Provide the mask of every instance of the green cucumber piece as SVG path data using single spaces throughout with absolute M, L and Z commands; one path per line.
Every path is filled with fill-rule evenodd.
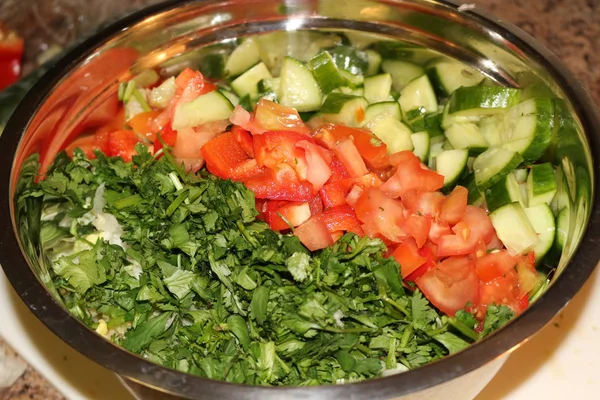
M 500 113 L 509 108 L 519 103 L 521 93 L 520 89 L 504 87 L 484 86 L 474 86 L 470 87 L 462 87 L 455 90 L 448 101 L 448 113 L 451 115 L 469 116 L 480 115 L 486 115 Z
M 411 137 L 412 135 L 410 128 L 400 121 L 392 116 L 385 115 L 381 115 L 374 118 L 364 126 L 369 129 L 382 141 L 386 144 L 388 154 L 392 154 L 401 151 L 408 150 L 412 151 L 414 147 Z
M 438 112 L 439 113 L 434 113 L 425 115 L 411 122 L 410 125 L 413 131 L 427 131 L 431 138 L 438 136 L 444 137 L 444 132 L 441 127 L 442 114 Z
M 381 65 L 381 69 L 386 73 L 390 74 L 392 78 L 392 86 L 394 90 L 400 92 L 408 83 L 424 74 L 424 69 L 420 66 L 409 62 L 398 60 L 384 60 Z
M 280 90 L 278 97 L 282 105 L 295 108 L 298 112 L 316 111 L 321 107 L 322 99 L 322 95 L 320 87 L 312 72 L 302 63 L 290 57 L 284 57 L 283 64 L 281 70 L 281 81 Z
M 554 215 L 548 204 L 543 203 L 532 207 L 526 208 L 524 210 L 532 226 L 538 235 L 539 241 L 532 249 L 535 255 L 536 263 L 543 259 L 553 246 L 556 234 L 556 223 Z
M 375 103 L 387 101 L 390 95 L 392 82 L 392 79 L 390 74 L 385 73 L 368 77 L 364 79 L 364 96 L 369 103 Z
M 276 94 L 280 92 L 281 82 L 281 78 L 278 77 L 274 78 L 262 79 L 258 84 L 258 89 L 260 93 L 274 93 Z
M 340 93 L 333 92 L 327 95 L 318 115 L 314 118 L 318 118 L 328 122 L 343 124 L 352 127 L 357 127 L 361 125 L 363 119 L 359 120 L 360 116 L 365 114 L 368 104 L 367 100 L 363 97 Z
M 528 217 L 520 203 L 515 202 L 506 205 L 492 212 L 489 216 L 499 238 L 506 247 L 511 255 L 525 254 L 539 244 L 540 240 Z
M 324 94 L 329 93 L 335 89 L 348 85 L 348 81 L 341 74 L 330 53 L 326 51 L 320 53 L 308 61 L 308 64 L 312 71 Z
M 366 110 L 365 114 L 365 118 L 362 125 L 365 125 L 374 118 L 381 115 L 385 115 L 393 117 L 399 120 L 401 119 L 401 112 L 399 103 L 394 101 L 386 101 L 384 102 L 374 103 L 369 105 Z
M 430 140 L 429 133 L 425 131 L 420 132 L 412 133 L 411 138 L 413 145 L 413 152 L 422 162 L 426 162 L 428 160 L 430 148 Z
M 519 202 L 524 208 L 526 205 L 522 195 L 521 188 L 515 177 L 515 173 L 510 173 L 506 175 L 499 181 L 485 190 L 485 198 L 488 210 L 491 212 L 508 204 L 515 202 Z
M 198 97 L 190 102 L 177 106 L 175 109 L 172 125 L 174 130 L 179 130 L 202 125 L 206 123 L 215 121 L 226 120 L 230 118 L 233 110 L 233 104 L 220 91 L 213 91 Z
M 554 106 L 551 99 L 529 99 L 513 107 L 504 115 L 503 124 L 500 130 L 500 136 L 503 148 L 520 153 L 526 162 L 535 162 L 543 155 L 548 148 L 552 139 L 554 123 Z
M 382 62 L 382 58 L 380 54 L 373 50 L 366 50 L 365 52 L 367 56 L 368 60 L 368 68 L 365 76 L 369 76 L 374 75 L 378 73 L 381 67 Z
M 500 131 L 503 125 L 504 114 L 500 114 L 482 118 L 479 125 L 480 132 L 485 139 L 488 143 L 490 147 L 497 146 L 501 146 L 502 142 Z
M 516 168 L 523 160 L 519 153 L 500 148 L 491 148 L 477 156 L 473 164 L 473 171 L 474 169 L 476 183 L 480 190 L 484 190 L 490 187 L 499 181 L 505 176 Z
M 466 188 L 468 192 L 468 204 L 476 206 L 482 206 L 485 201 L 484 193 L 480 191 L 475 182 L 475 175 L 472 171 L 462 179 L 458 184 Z
M 473 123 L 457 123 L 452 125 L 447 129 L 445 131 L 445 136 L 455 149 L 468 149 L 470 155 L 476 155 L 481 153 L 489 148 L 489 145 L 487 141 L 480 132 L 479 127 Z
M 544 163 L 542 164 L 536 164 L 532 165 L 527 179 L 527 185 L 528 203 L 530 207 L 542 204 L 550 204 L 552 201 L 557 191 L 555 171 L 551 163 Z
M 566 206 L 559 210 L 556 219 L 556 229 L 554 246 L 558 254 L 562 254 L 568 237 L 569 231 L 570 211 L 570 207 Z
M 240 99 L 238 96 L 231 92 L 225 89 L 219 89 L 219 92 L 229 100 L 234 107 L 238 105 L 240 101 Z
M 176 91 L 175 77 L 170 77 L 163 82 L 158 86 L 154 88 L 149 92 L 148 99 L 148 103 L 151 107 L 158 108 L 166 108 L 169 102 L 174 95 Z
M 360 75 L 364 76 L 366 74 L 369 67 L 369 59 L 366 52 L 349 46 L 341 45 L 336 46 L 328 49 L 337 67 L 348 72 L 353 75 Z
M 229 56 L 225 64 L 225 70 L 228 76 L 236 76 L 241 74 L 260 62 L 260 56 L 258 44 L 254 38 L 248 38 L 243 40 L 241 44 L 236 47 Z
M 427 69 L 427 73 L 431 80 L 435 88 L 441 96 L 448 96 L 461 87 L 469 87 L 478 85 L 485 77 L 478 71 L 454 60 L 442 60 L 436 62 Z
M 427 75 L 423 75 L 409 82 L 401 91 L 399 101 L 404 116 L 407 117 L 407 113 L 413 110 L 423 109 L 425 113 L 432 113 L 438 111 L 438 105 L 437 98 Z M 406 118 L 410 121 L 416 118 Z
M 435 170 L 436 161 L 436 157 L 444 150 L 444 146 L 446 142 L 445 138 L 443 137 L 439 137 L 430 138 L 430 149 L 429 156 L 427 164 L 430 168 Z M 437 139 L 441 138 L 441 140 Z
M 452 187 L 456 184 L 467 166 L 468 152 L 466 149 L 454 149 L 452 150 L 446 150 L 437 155 L 436 158 L 435 165 L 436 171 L 444 177 L 444 183 L 443 187 L 446 189 Z
M 482 119 L 482 115 L 449 115 L 449 102 L 446 102 L 443 108 L 441 119 L 441 125 L 440 123 L 442 129 L 447 129 L 454 124 L 459 123 L 478 123 Z
M 525 168 L 519 168 L 521 169 L 516 169 L 514 172 L 516 181 L 520 184 L 526 183 L 529 171 Z
M 259 94 L 258 85 L 259 82 L 264 79 L 270 79 L 272 76 L 267 67 L 263 62 L 260 62 L 242 74 L 231 82 L 231 87 L 238 96 L 242 97 L 248 95 L 251 97 L 255 97 Z

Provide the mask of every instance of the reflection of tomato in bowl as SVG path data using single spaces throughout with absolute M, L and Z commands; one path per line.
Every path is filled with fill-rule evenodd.
M 124 20 L 78 47 L 53 68 L 24 101 L 7 126 L 1 150 L 15 165 L 3 169 L 8 186 L 2 201 L 19 234 L 6 231 L 1 241 L 7 248 L 21 246 L 24 252 L 2 251 L 2 263 L 12 283 L 39 318 L 75 349 L 133 381 L 185 397 L 252 397 L 311 396 L 383 398 L 452 391 L 457 398 L 476 395 L 503 362 L 501 356 L 542 327 L 579 288 L 594 267 L 594 231 L 585 230 L 594 206 L 592 157 L 598 120 L 585 95 L 546 51 L 487 19 L 442 3 L 349 2 L 343 11 L 332 1 L 288 5 L 256 0 L 249 14 L 248 2 L 168 4 Z
M 24 43 L 22 38 L 15 32 L 6 28 L 0 24 L 0 90 L 1 90 L 16 82 L 19 78 L 21 70 L 21 65 L 24 48 Z

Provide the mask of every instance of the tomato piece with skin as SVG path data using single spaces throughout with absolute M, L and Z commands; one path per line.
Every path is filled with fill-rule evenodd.
M 237 140 L 235 133 L 230 131 L 217 136 L 202 146 L 201 153 L 205 160 L 208 170 L 213 174 L 223 179 L 244 180 L 262 173 L 262 170 L 255 161 L 249 158 L 247 153 Z
M 327 183 L 332 183 L 341 180 L 350 178 L 350 175 L 341 162 L 337 157 L 333 156 L 330 165 L 331 175 Z
M 294 229 L 294 234 L 310 251 L 314 251 L 325 248 L 333 244 L 334 241 L 324 221 L 319 217 L 311 217 L 310 219 L 301 225 Z
M 353 207 L 354 207 L 364 191 L 365 190 L 361 187 L 357 185 L 353 185 L 348 194 L 346 197 L 346 203 Z
M 279 201 L 268 201 L 266 204 L 266 212 L 265 210 L 266 221 L 269 225 L 271 229 L 279 231 L 289 229 L 300 225 L 307 221 L 311 216 L 310 205 L 306 202 L 301 203 L 297 202 Z
M 402 229 L 415 240 L 417 247 L 420 248 L 424 246 L 428 239 L 431 227 L 432 219 L 430 216 L 419 214 L 409 214 L 406 218 L 402 226 Z
M 479 308 L 480 317 L 485 317 L 485 311 L 489 305 L 495 304 L 509 306 L 517 315 L 523 311 L 520 300 L 521 296 L 518 281 L 516 274 L 508 274 L 503 276 L 499 276 L 488 282 L 480 281 L 479 286 L 480 297 Z
M 370 188 L 365 190 L 355 205 L 355 211 L 358 218 L 363 224 L 363 230 L 371 237 L 377 237 L 380 235 L 393 242 L 399 242 L 408 235 L 404 232 L 400 227 L 404 220 L 404 208 L 400 202 L 387 196 L 380 190 L 376 188 Z
M 238 126 L 233 125 L 230 130 L 233 134 L 234 132 L 235 137 L 239 144 L 247 154 L 249 158 L 254 158 L 253 138 L 250 133 L 246 130 Z
M 256 198 L 308 202 L 315 196 L 312 185 L 308 182 L 304 181 L 299 181 L 295 173 L 291 168 L 282 166 L 280 170 L 276 172 L 268 168 L 262 167 L 259 173 L 243 180 L 246 187 L 254 192 Z
M 436 243 L 439 245 L 439 257 L 458 255 L 464 255 L 473 253 L 480 242 L 485 244 L 492 240 L 495 234 L 491 221 L 485 210 L 470 205 L 466 207 L 463 219 L 453 227 L 455 234 L 449 234 L 441 236 Z
M 306 140 L 312 143 L 312 139 L 301 133 L 288 131 L 269 131 L 261 134 L 253 136 L 253 145 L 255 157 L 260 166 L 265 166 L 275 171 L 281 168 L 281 164 L 286 164 L 293 169 L 301 180 L 306 180 L 307 174 L 307 165 L 303 149 L 296 146 L 297 141 Z
M 347 205 L 344 205 L 336 207 L 324 211 L 320 216 L 321 220 L 325 223 L 330 233 L 340 232 L 338 231 L 352 232 L 358 235 L 363 235 L 364 233 L 353 209 Z
M 319 194 L 316 194 L 309 202 L 310 209 L 311 211 L 311 215 L 318 215 L 323 212 L 324 208 L 323 203 Z
M 431 302 L 435 306 L 443 312 L 452 316 L 459 310 L 463 309 L 468 303 L 475 304 L 479 304 L 479 280 L 475 270 L 474 262 L 468 257 L 450 257 L 445 259 L 416 279 L 416 284 L 425 295 Z
M 393 198 L 400 197 L 409 190 L 419 190 L 427 192 L 433 192 L 442 188 L 444 181 L 444 177 L 436 172 L 422 165 L 419 159 L 411 151 L 399 152 L 397 157 L 401 157 L 401 162 L 397 164 L 396 171 L 381 187 L 384 192 Z
M 441 237 L 452 234 L 452 231 L 450 227 L 447 222 L 435 218 L 432 219 L 428 237 L 431 242 L 438 245 Z
M 514 270 L 514 268 L 517 263 L 518 258 L 510 255 L 506 249 L 499 251 L 487 254 L 479 258 L 475 261 L 476 265 L 476 272 L 482 282 L 489 282 Z
M 153 121 L 162 111 L 154 110 L 137 114 L 132 118 L 128 122 L 129 126 L 137 133 L 143 135 L 149 139 L 153 141 L 155 138 L 155 134 L 153 128 Z
M 158 135 L 154 143 L 154 150 L 155 154 L 163 148 L 163 143 L 168 146 L 172 148 L 175 144 L 177 139 L 177 131 L 173 130 L 169 122 Z
M 332 150 L 335 148 L 336 143 L 343 139 L 350 138 L 352 139 L 359 153 L 368 167 L 372 169 L 383 169 L 390 166 L 387 154 L 387 146 L 371 132 L 365 129 L 353 128 L 342 125 L 334 124 L 326 124 L 317 131 L 314 136 L 317 142 Z
M 133 156 L 137 154 L 134 147 L 139 143 L 141 143 L 141 138 L 135 132 L 128 130 L 116 130 L 118 131 L 111 132 L 108 139 L 108 150 L 107 155 L 112 157 L 115 156 L 122 157 L 124 161 L 129 162 L 131 161 Z
M 446 198 L 441 192 L 427 192 L 416 190 L 409 190 L 402 197 L 402 202 L 411 213 L 416 213 L 433 217 L 437 217 L 441 214 L 441 210 Z
M 342 180 L 332 183 L 327 183 L 320 189 L 319 194 L 321 198 L 324 208 L 327 209 L 347 204 L 346 201 L 346 197 L 351 188 L 353 184 L 353 180 L 349 178 L 348 179 Z
M 333 149 L 334 154 L 340 161 L 351 177 L 356 178 L 363 176 L 369 172 L 356 146 L 351 138 L 344 138 L 337 141 Z
M 406 277 L 405 280 L 413 282 L 429 270 L 437 265 L 437 246 L 431 242 L 427 242 L 422 248 L 418 249 L 418 254 L 422 257 L 426 259 L 425 263 L 418 268 Z
M 419 249 L 414 239 L 409 237 L 403 240 L 396 248 L 392 254 L 392 256 L 400 265 L 401 274 L 403 279 L 405 279 L 412 273 L 424 264 L 427 260 L 427 258 L 419 254 Z
M 468 201 L 468 190 L 461 186 L 456 186 L 443 203 L 441 209 L 440 218 L 452 225 L 458 223 L 463 217 L 465 213 Z
M 315 190 L 320 190 L 323 186 L 330 178 L 332 173 L 331 170 L 330 165 L 332 157 L 331 156 L 329 150 L 323 148 L 313 143 L 306 140 L 301 140 L 296 142 L 296 146 L 304 150 L 307 167 L 306 176 L 306 180 L 312 184 Z M 329 158 L 329 162 L 325 160 Z

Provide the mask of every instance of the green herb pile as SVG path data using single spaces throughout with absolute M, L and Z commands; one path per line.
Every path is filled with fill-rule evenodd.
M 99 154 L 91 161 L 78 151 L 72 160 L 61 154 L 44 180 L 25 191 L 20 198 L 43 197 L 41 243 L 52 266 L 54 292 L 71 312 L 89 326 L 125 348 L 159 364 L 195 375 L 241 383 L 279 385 L 311 385 L 362 380 L 384 374 L 412 369 L 459 350 L 505 323 L 513 315 L 506 307 L 490 307 L 482 332 L 474 332 L 478 323 L 470 313 L 460 312 L 453 319 L 439 314 L 419 292 L 406 289 L 400 281 L 399 266 L 393 258 L 384 258 L 386 247 L 380 240 L 347 234 L 332 247 L 311 254 L 294 236 L 275 233 L 257 218 L 253 193 L 238 183 L 222 180 L 203 172 L 185 175 L 167 154 L 157 161 L 149 153 L 134 157 L 133 164 Z

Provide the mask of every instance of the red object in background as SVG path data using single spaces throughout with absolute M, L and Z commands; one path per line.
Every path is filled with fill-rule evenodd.
M 18 81 L 21 73 L 21 62 L 24 49 L 24 42 L 22 38 L 16 34 L 16 32 L 6 29 L 0 24 L 0 91 Z

